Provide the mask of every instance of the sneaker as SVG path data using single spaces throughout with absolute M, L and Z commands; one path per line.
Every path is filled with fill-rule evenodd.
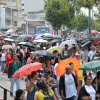
M 13 97 L 13 93 L 9 93 L 11 94 L 9 95 Z

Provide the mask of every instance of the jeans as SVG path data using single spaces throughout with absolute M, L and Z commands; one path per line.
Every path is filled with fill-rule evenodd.
M 76 96 L 72 96 L 71 98 L 67 98 L 64 100 L 76 100 Z
M 3 72 L 6 66 L 5 63 L 5 61 L 1 61 L 1 72 Z
M 18 78 L 11 78 L 11 81 L 10 90 L 12 94 L 13 92 L 14 83 L 16 82 L 17 90 L 20 89 L 20 79 Z
M 59 80 L 57 80 L 57 96 L 60 96 L 59 89 Z

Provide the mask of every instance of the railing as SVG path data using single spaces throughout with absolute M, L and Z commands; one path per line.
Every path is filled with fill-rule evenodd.
M 1 86 L 0 87 L 1 88 L 4 90 L 4 96 L 3 100 L 7 100 L 7 92 L 12 93 L 10 91 Z

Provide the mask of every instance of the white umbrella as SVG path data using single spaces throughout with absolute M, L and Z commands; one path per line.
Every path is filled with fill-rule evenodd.
M 39 39 L 38 40 L 34 40 L 34 42 L 45 43 L 49 42 L 47 40 Z
M 75 40 L 65 40 L 67 41 L 63 41 L 60 45 L 60 47 L 63 47 L 64 48 L 66 44 L 70 47 L 68 48 L 71 48 L 73 44 L 76 44 Z
M 6 38 L 3 40 L 7 41 L 11 41 L 11 42 L 15 40 L 12 39 Z

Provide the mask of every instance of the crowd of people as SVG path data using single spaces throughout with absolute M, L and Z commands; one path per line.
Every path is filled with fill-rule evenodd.
M 15 100 L 25 100 L 23 99 L 30 100 L 100 100 L 100 71 L 94 71 L 96 70 L 91 71 L 77 70 L 79 71 L 74 70 L 74 66 L 73 62 L 71 62 L 67 65 L 65 67 L 65 73 L 62 74 L 64 75 L 59 76 L 57 75 L 56 68 L 60 61 L 68 58 L 71 57 L 76 59 L 79 60 L 81 65 L 84 63 L 89 62 L 95 60 L 100 60 L 100 47 L 99 43 L 98 46 L 90 46 L 90 48 L 91 50 L 87 53 L 81 50 L 81 44 L 79 43 L 74 47 L 73 51 L 70 56 L 68 53 L 69 46 L 66 44 L 65 43 L 65 48 L 60 52 L 57 51 L 59 50 L 54 50 L 53 53 L 56 56 L 52 57 L 46 56 L 46 57 L 36 54 L 34 54 L 34 50 L 33 50 L 30 48 L 26 47 L 23 45 L 18 45 L 18 43 L 16 42 L 14 43 L 10 42 L 9 44 L 13 45 L 16 47 L 13 49 L 3 49 L 2 47 L 1 54 L 1 74 L 7 74 L 10 81 L 11 82 L 10 87 L 10 95 L 13 96 L 14 94 L 14 93 L 13 89 L 15 82 L 17 86 L 17 90 L 15 94 L 15 96 L 16 94 Z M 21 89 L 20 84 L 20 78 L 14 78 L 12 77 L 17 70 L 26 64 L 35 63 L 36 62 L 38 62 L 42 63 L 42 68 L 39 70 L 35 72 L 33 72 L 29 75 L 25 77 L 26 89 L 25 89 L 27 92 L 27 97 L 25 97 L 25 91 Z M 41 48 L 42 51 L 45 47 L 46 50 L 50 48 L 50 45 L 45 45 L 38 43 L 37 42 L 37 46 Z M 6 44 L 6 42 L 4 40 L 2 45 Z

